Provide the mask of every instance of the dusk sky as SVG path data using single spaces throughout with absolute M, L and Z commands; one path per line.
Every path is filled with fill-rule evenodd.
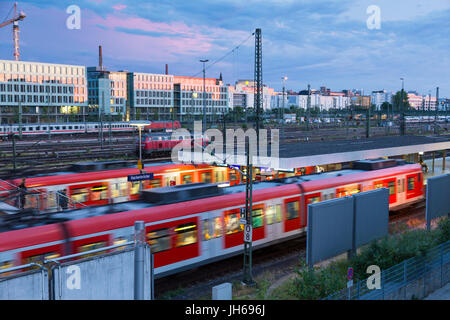
M 364 89 L 364 93 L 384 89 L 393 91 L 401 88 L 401 77 L 405 78 L 405 89 L 435 95 L 436 86 L 440 86 L 440 96 L 450 97 L 450 0 L 410 0 L 406 1 L 380 0 L 339 0 L 333 1 L 307 0 L 221 0 L 161 1 L 91 0 L 87 1 L 45 0 L 18 1 L 18 6 L 28 16 L 20 24 L 20 46 L 21 60 L 94 66 L 98 63 L 98 44 L 103 46 L 103 63 L 108 70 L 126 70 L 140 72 L 163 73 L 165 64 L 169 64 L 169 74 L 201 77 L 201 59 L 209 59 L 211 64 L 227 54 L 225 58 L 207 69 L 207 77 L 217 77 L 222 72 L 225 83 L 233 83 L 238 79 L 253 79 L 254 55 L 254 38 L 250 37 L 255 28 L 261 28 L 263 40 L 263 82 L 279 91 L 282 86 L 281 76 L 288 76 L 286 87 L 296 91 L 306 88 L 309 82 L 314 89 L 324 85 L 336 91 L 344 89 Z M 11 25 L 0 29 L 0 59 L 13 60 L 12 29 Z M 81 8 L 81 29 L 70 30 L 65 26 L 69 15 L 66 10 L 72 4 Z M 369 29 L 366 22 L 373 15 L 365 11 L 373 4 L 380 8 L 380 29 Z M 0 0 L 0 23 L 5 19 L 14 2 Z M 238 50 L 230 51 L 242 42 Z

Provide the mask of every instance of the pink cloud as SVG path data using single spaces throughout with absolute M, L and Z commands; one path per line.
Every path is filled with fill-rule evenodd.
M 112 7 L 112 8 L 118 11 L 122 10 L 128 7 L 127 6 L 127 5 L 122 4 L 118 4 L 113 6 Z

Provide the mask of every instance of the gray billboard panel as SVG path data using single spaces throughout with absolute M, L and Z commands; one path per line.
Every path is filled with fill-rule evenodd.
M 429 228 L 432 219 L 434 219 L 450 213 L 450 173 L 445 175 L 437 176 L 428 178 L 427 182 L 426 199 L 426 216 L 427 228 Z
M 385 188 L 374 190 L 356 194 L 353 195 L 354 199 L 355 213 L 355 249 L 360 246 L 370 242 L 375 239 L 378 239 L 388 234 L 389 212 L 389 189 Z
M 307 238 L 307 263 L 311 268 L 315 263 L 340 254 L 344 252 L 352 249 L 353 235 L 353 199 L 350 197 L 343 197 L 308 205 Z
M 76 261 L 71 261 L 57 266 L 53 269 L 54 275 L 54 298 L 57 300 L 134 300 L 134 248 L 130 248 L 115 252 L 100 255 Z M 150 300 L 152 287 L 151 276 L 152 278 L 150 247 L 145 247 L 144 272 L 144 300 Z

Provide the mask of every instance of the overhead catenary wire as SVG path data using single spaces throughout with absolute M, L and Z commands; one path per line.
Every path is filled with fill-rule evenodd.
M 251 33 L 247 38 L 232 49 L 229 51 L 224 55 L 210 64 L 206 66 L 205 67 L 205 71 L 207 70 L 219 62 L 223 60 L 231 54 L 234 53 L 235 50 L 239 49 L 239 47 L 246 43 L 252 36 L 253 38 L 254 33 Z M 196 77 L 202 73 L 204 71 L 202 70 L 193 75 L 190 77 Z

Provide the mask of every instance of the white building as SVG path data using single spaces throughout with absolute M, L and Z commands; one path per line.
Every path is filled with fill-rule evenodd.
M 13 122 L 17 122 L 16 116 L 21 113 L 24 122 L 40 122 L 43 115 L 46 121 L 56 121 L 60 116 L 71 114 L 80 114 L 85 111 L 81 110 L 87 106 L 87 81 L 86 68 L 83 66 L 7 60 L 0 60 L 0 123 Z
M 372 92 L 371 96 L 372 104 L 375 104 L 376 108 L 376 110 L 380 110 L 381 109 L 381 105 L 385 102 L 392 103 L 392 92 L 387 92 L 385 89 L 377 91 L 372 91 Z
M 322 110 L 337 109 L 343 109 L 347 108 L 350 104 L 350 97 L 347 97 L 342 94 L 322 95 L 319 93 L 314 93 L 310 95 L 310 107 L 313 108 L 317 107 Z M 285 103 L 286 109 L 293 105 L 300 108 L 306 109 L 308 105 L 308 95 L 290 95 L 285 99 Z M 272 107 L 278 108 L 278 106 L 282 107 L 282 93 L 277 93 L 273 98 Z
M 243 100 L 245 100 L 246 106 L 243 108 L 254 108 L 254 97 L 256 89 L 254 81 L 248 80 L 239 80 L 235 83 L 234 90 L 234 94 L 245 94 L 245 99 L 241 96 L 234 95 L 234 99 L 233 104 L 234 106 L 241 105 L 237 103 L 242 103 Z M 266 111 L 270 109 L 272 104 L 272 96 L 274 93 L 274 89 L 270 88 L 263 84 L 263 100 L 262 102 L 263 110 Z

